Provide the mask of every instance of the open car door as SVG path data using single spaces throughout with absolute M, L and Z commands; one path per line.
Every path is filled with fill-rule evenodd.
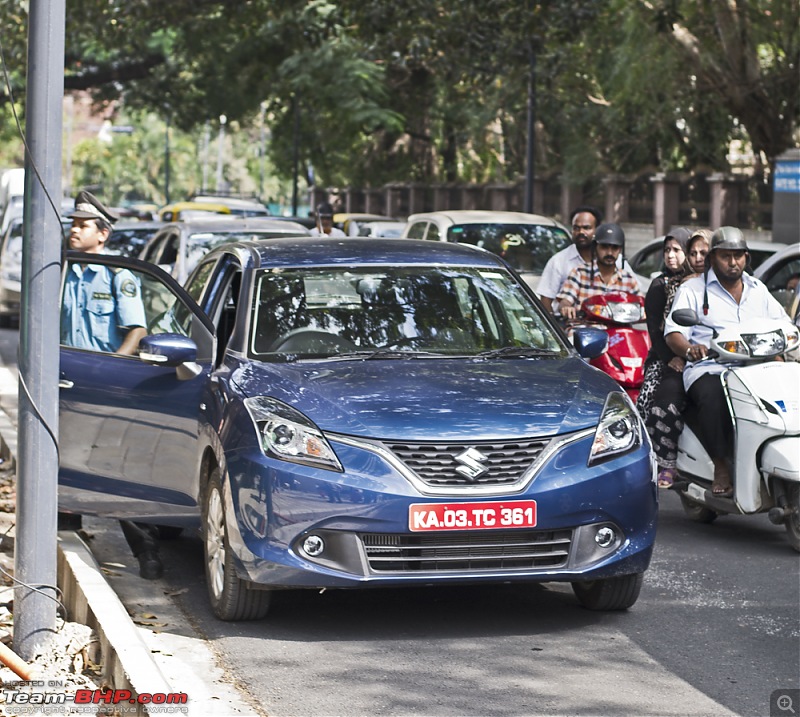
M 215 346 L 214 327 L 206 315 L 176 281 L 153 264 L 119 256 L 67 252 L 63 277 L 88 267 L 124 276 L 120 291 L 129 296 L 139 291 L 144 310 L 147 335 L 141 340 L 137 355 L 124 355 L 94 348 L 76 348 L 66 323 L 65 303 L 74 300 L 62 281 L 62 337 L 60 351 L 59 452 L 59 511 L 182 525 L 194 522 L 198 518 L 197 467 L 198 406 L 211 369 Z M 102 315 L 117 298 L 106 293 L 89 293 L 87 305 L 80 310 Z M 99 326 L 104 317 L 86 314 L 85 326 Z

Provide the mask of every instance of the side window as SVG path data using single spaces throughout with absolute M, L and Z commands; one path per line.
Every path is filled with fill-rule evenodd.
M 772 269 L 771 275 L 765 278 L 766 285 L 773 297 L 780 302 L 789 314 L 795 305 L 795 300 L 798 293 L 798 283 L 800 283 L 800 258 L 790 258 Z
M 186 336 L 190 335 L 192 314 L 167 285 L 145 272 L 99 264 L 90 264 L 82 267 L 80 263 L 71 260 L 66 264 L 62 291 L 60 337 L 61 345 L 105 353 L 134 354 L 140 339 L 147 334 L 176 333 Z
M 440 239 L 440 234 L 438 226 L 434 223 L 430 223 L 427 234 L 425 238 L 428 240 L 439 241 Z
M 222 299 L 218 307 L 218 315 L 216 321 L 217 347 L 217 365 L 222 363 L 229 340 L 233 333 L 236 323 L 242 276 L 241 270 L 237 265 L 230 269 L 231 273 L 227 279 L 227 286 L 222 295 Z
M 164 244 L 165 238 L 162 236 L 155 239 L 150 245 L 146 247 L 141 256 L 142 259 L 149 262 L 154 263 L 154 259 L 158 256 Z
M 413 239 L 423 239 L 427 222 L 422 221 L 413 223 L 409 229 L 407 237 Z
M 186 288 L 188 294 L 199 304 L 209 279 L 216 263 L 215 261 L 208 261 L 201 265 L 187 283 Z

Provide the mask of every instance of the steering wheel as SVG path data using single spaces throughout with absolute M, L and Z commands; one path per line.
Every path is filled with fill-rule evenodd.
M 307 328 L 294 329 L 279 337 L 268 349 L 271 352 L 298 353 L 328 353 L 349 352 L 358 350 L 355 344 L 345 338 L 330 332 Z

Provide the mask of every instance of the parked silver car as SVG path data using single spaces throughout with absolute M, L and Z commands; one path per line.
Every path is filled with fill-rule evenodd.
M 402 237 L 409 238 L 452 242 L 475 245 L 500 256 L 519 272 L 531 288 L 535 289 L 545 265 L 553 255 L 571 244 L 570 231 L 554 219 L 540 215 L 516 212 L 473 210 L 454 210 L 414 214 L 410 216 Z

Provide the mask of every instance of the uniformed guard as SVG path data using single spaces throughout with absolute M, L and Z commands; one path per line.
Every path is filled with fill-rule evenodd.
M 139 341 L 146 333 L 146 321 L 139 279 L 127 269 L 115 270 L 100 264 L 73 265 L 69 269 L 65 282 L 61 322 L 61 340 L 64 345 L 112 353 L 135 354 Z M 76 199 L 75 211 L 68 216 L 74 221 L 69 236 L 69 248 L 88 253 L 102 253 L 118 216 L 109 210 L 89 192 L 81 191 Z
M 62 300 L 61 323 L 61 343 L 66 346 L 111 353 L 131 355 L 136 352 L 140 339 L 146 335 L 146 318 L 138 276 L 126 269 L 115 269 L 101 264 L 75 263 L 68 267 Z M 75 209 L 69 216 L 73 221 L 69 237 L 70 249 L 91 254 L 101 254 L 118 217 L 89 192 L 81 191 L 76 198 Z M 127 541 L 139 564 L 140 575 L 148 580 L 162 576 L 163 568 L 159 553 L 158 531 L 156 526 L 120 519 L 120 525 Z M 74 527 L 79 527 L 79 521 L 71 521 Z

